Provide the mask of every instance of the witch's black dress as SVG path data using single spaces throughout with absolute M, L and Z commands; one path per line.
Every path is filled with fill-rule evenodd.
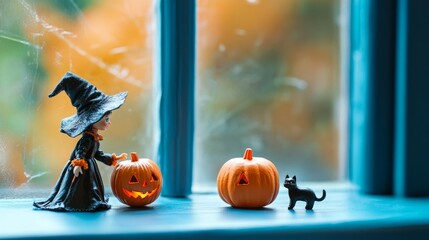
M 53 191 L 47 200 L 33 203 L 36 208 L 55 211 L 94 211 L 107 210 L 111 206 L 107 203 L 108 199 L 104 195 L 104 188 L 97 164 L 95 160 L 101 161 L 107 165 L 112 165 L 113 160 L 111 154 L 104 154 L 99 148 L 98 135 L 90 132 L 84 132 L 82 137 L 78 142 L 70 157 Z M 74 166 L 72 164 L 73 159 L 84 159 L 89 167 L 85 170 L 82 168 L 83 173 L 76 177 L 73 173 Z

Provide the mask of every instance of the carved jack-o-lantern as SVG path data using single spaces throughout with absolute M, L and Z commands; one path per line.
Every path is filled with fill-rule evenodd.
M 227 203 L 234 207 L 245 208 L 257 208 L 265 206 L 274 201 L 277 196 L 279 189 L 279 181 L 278 172 L 274 164 L 270 161 L 264 158 L 256 157 L 252 157 L 252 149 L 248 148 L 245 152 L 243 158 L 233 158 L 226 162 L 219 171 L 217 182 L 219 196 Z
M 140 207 L 151 203 L 157 199 L 161 192 L 162 188 L 162 177 L 160 169 L 156 164 L 156 163 L 149 159 L 139 159 L 136 153 L 131 153 L 131 160 L 119 162 L 114 169 L 111 176 L 111 187 L 114 195 L 122 202 L 133 207 Z

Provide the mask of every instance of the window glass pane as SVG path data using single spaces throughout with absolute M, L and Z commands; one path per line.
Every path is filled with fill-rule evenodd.
M 340 90 L 340 0 L 239 0 L 235 1 L 225 0 L 198 0 L 197 92 L 196 103 L 197 109 L 195 142 L 194 187 L 216 186 L 216 180 L 219 169 L 230 158 L 242 156 L 246 147 L 251 147 L 254 151 L 254 156 L 264 157 L 274 162 L 282 179 L 286 174 L 295 175 L 302 181 L 330 181 L 339 179 L 339 126 L 338 122 Z
M 54 185 L 80 136 L 73 138 L 59 132 L 61 120 L 76 113 L 76 109 L 71 105 L 70 100 L 64 92 L 50 99 L 48 95 L 66 72 L 71 71 L 93 83 L 97 88 L 109 95 L 128 90 L 128 98 L 120 109 L 112 113 L 110 130 L 100 133 L 105 137 L 100 148 L 108 153 L 118 153 L 136 151 L 141 156 L 152 157 L 152 80 L 153 23 L 154 19 L 153 1 L 129 0 L 120 1 L 116 0 L 20 0 L 16 1 L 0 0 L 0 184 L 0 188 L 31 187 L 50 187 Z M 105 185 L 109 185 L 111 168 L 99 162 L 99 165 Z

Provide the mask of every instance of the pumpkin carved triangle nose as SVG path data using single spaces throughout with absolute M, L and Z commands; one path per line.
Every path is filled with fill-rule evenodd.
M 241 174 L 239 178 L 238 185 L 248 185 L 249 183 L 249 182 L 244 172 L 242 173 Z
M 129 183 L 130 184 L 134 184 L 138 183 L 138 181 L 136 177 L 134 176 L 136 175 L 133 175 L 130 180 Z

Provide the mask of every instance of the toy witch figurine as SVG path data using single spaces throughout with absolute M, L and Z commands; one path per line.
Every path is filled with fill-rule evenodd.
M 110 116 L 113 110 L 118 109 L 124 102 L 127 96 L 128 92 L 122 92 L 112 96 L 106 95 L 91 84 L 75 74 L 69 72 L 68 71 L 49 96 L 52 98 L 64 90 L 71 100 L 73 106 L 77 108 L 77 114 L 70 117 L 66 118 L 61 121 L 61 131 L 71 137 L 75 137 L 81 134 L 83 135 L 76 145 L 53 191 L 47 200 L 33 203 L 36 208 L 40 209 L 56 211 L 95 211 L 106 210 L 110 208 L 104 195 L 104 188 L 97 164 L 95 160 L 101 161 L 107 165 L 114 166 L 117 160 L 126 159 L 127 155 L 124 153 L 118 156 L 114 154 L 105 154 L 99 148 L 102 137 L 99 133 L 100 130 L 106 130 L 110 124 Z

